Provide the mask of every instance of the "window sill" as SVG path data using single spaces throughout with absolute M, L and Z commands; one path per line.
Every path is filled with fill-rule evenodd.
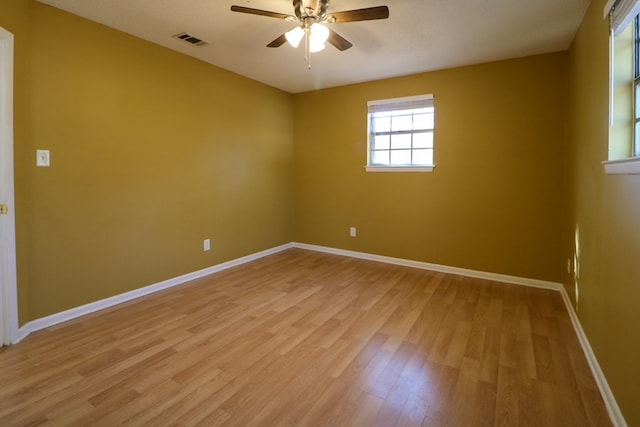
M 435 165 L 428 166 L 365 166 L 366 172 L 383 172 L 416 173 L 430 173 L 434 171 Z
M 604 166 L 606 174 L 640 174 L 640 157 L 631 158 L 619 160 L 613 160 L 601 162 Z

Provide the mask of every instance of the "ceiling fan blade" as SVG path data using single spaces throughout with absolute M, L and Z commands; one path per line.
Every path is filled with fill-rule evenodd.
M 327 40 L 328 42 L 339 50 L 344 51 L 352 47 L 352 43 L 347 40 L 338 34 L 334 31 L 330 29 L 329 32 L 329 36 Z
M 276 48 L 282 46 L 287 40 L 285 34 L 283 34 L 268 44 L 267 47 Z
M 241 6 L 233 5 L 231 7 L 231 11 L 244 13 L 257 15 L 276 18 L 283 19 L 287 19 L 290 15 L 269 11 L 245 7 Z
M 377 6 L 379 7 L 374 7 L 331 13 L 329 18 L 335 19 L 335 23 L 353 22 L 360 21 L 383 19 L 387 19 L 389 16 L 389 10 L 387 6 Z

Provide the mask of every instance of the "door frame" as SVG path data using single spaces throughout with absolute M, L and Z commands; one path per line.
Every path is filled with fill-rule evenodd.
M 0 236 L 0 263 L 3 267 L 0 276 L 0 302 L 2 306 L 0 324 L 2 330 L 0 336 L 0 345 L 7 345 L 17 342 L 19 333 L 18 316 L 15 226 L 14 173 L 13 92 L 14 60 L 14 35 L 0 26 L 0 152 L 0 157 L 2 163 L 0 185 L 0 202 L 8 206 L 8 213 L 2 216 L 0 223 L 3 231 Z

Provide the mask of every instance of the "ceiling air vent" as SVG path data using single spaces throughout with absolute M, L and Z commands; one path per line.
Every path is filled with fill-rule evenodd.
M 207 42 L 201 39 L 190 34 L 185 32 L 186 33 L 181 33 L 174 36 L 176 38 L 184 41 L 190 44 L 197 46 L 202 46 L 207 44 Z

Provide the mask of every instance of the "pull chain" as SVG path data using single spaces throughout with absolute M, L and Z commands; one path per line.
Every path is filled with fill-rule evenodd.
M 312 69 L 311 64 L 310 43 L 310 30 L 309 28 L 305 28 L 305 58 L 307 61 L 309 71 L 310 70 Z

